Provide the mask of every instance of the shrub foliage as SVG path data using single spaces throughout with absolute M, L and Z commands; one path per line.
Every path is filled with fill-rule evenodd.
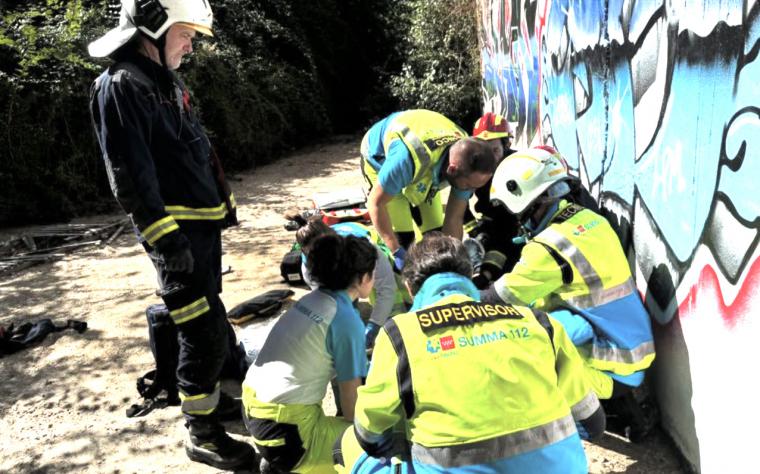
M 312 142 L 333 133 L 354 133 L 399 107 L 436 109 L 459 120 L 470 120 L 478 111 L 479 90 L 474 1 L 372 0 L 214 0 L 215 39 L 197 41 L 195 52 L 179 71 L 193 93 L 196 107 L 227 169 L 233 171 L 269 162 L 289 149 Z M 88 109 L 90 84 L 109 62 L 95 60 L 86 55 L 87 44 L 117 24 L 119 0 L 5 0 L 0 18 L 0 226 L 58 220 L 85 213 L 98 212 L 114 207 L 92 129 Z

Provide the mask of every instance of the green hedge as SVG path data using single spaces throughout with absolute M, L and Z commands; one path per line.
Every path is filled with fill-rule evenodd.
M 481 112 L 480 63 L 477 29 L 477 2 L 473 0 L 413 0 L 409 2 L 408 20 L 410 27 L 405 37 L 408 49 L 401 71 L 392 78 L 391 87 L 392 93 L 400 101 L 402 108 L 424 108 L 438 111 L 449 117 L 469 131 Z
M 215 39 L 197 41 L 195 52 L 179 71 L 194 95 L 195 104 L 228 171 L 242 170 L 276 159 L 284 152 L 334 133 L 349 133 L 363 130 L 373 121 L 399 108 L 428 108 L 439 110 L 467 127 L 479 111 L 479 85 L 475 36 L 475 2 L 432 0 L 314 0 L 307 3 L 293 0 L 214 0 Z M 117 23 L 118 0 L 5 0 L 0 20 L 0 226 L 36 222 L 57 221 L 114 207 L 90 122 L 88 107 L 90 84 L 109 62 L 88 58 L 85 46 Z

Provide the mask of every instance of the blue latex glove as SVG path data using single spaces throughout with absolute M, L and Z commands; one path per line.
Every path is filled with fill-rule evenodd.
M 406 250 L 402 247 L 400 247 L 395 251 L 393 252 L 394 264 L 397 270 L 400 271 L 403 269 L 406 254 Z
M 380 329 L 380 326 L 370 320 L 365 327 L 365 344 L 367 349 L 374 347 L 375 341 Z

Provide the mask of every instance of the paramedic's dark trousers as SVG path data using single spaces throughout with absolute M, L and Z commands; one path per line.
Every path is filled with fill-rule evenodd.
M 192 429 L 204 431 L 218 424 L 216 409 L 220 394 L 220 375 L 228 353 L 228 326 L 225 309 L 219 295 L 221 291 L 221 231 L 216 228 L 199 229 L 181 229 L 191 244 L 194 264 L 193 273 L 179 273 L 167 272 L 162 262 L 155 253 L 149 252 L 157 269 L 160 288 L 164 293 L 162 297 L 177 327 L 179 347 L 177 375 L 183 414 Z

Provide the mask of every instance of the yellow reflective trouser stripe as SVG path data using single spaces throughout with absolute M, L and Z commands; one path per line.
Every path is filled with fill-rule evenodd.
M 210 309 L 209 304 L 205 296 L 179 309 L 170 311 L 170 315 L 175 324 L 180 324 L 191 320 L 209 311 Z
M 227 212 L 226 205 L 223 203 L 218 206 L 211 208 L 193 208 L 182 206 L 165 206 L 165 210 L 177 220 L 219 220 L 224 218 Z
M 271 440 L 261 440 L 257 438 L 253 437 L 254 443 L 261 446 L 271 447 L 284 446 L 286 442 L 285 438 L 279 438 Z
M 413 443 L 411 450 L 413 460 L 423 463 L 448 468 L 485 463 L 529 452 L 565 439 L 576 432 L 575 422 L 571 414 L 561 418 L 539 426 L 485 440 L 465 444 L 441 447 L 426 447 Z
M 236 201 L 233 193 L 231 192 L 229 196 L 229 200 L 232 207 L 235 208 L 236 208 Z
M 188 395 L 181 391 L 180 390 L 181 407 L 181 411 L 186 414 L 195 415 L 208 415 L 214 411 L 219 403 L 220 393 L 220 385 L 218 381 L 213 392 L 209 394 L 209 393 L 193 395 Z
M 146 241 L 152 246 L 163 236 L 179 228 L 174 218 L 170 215 L 163 218 L 146 227 L 142 232 L 142 234 Z
M 589 393 L 581 400 L 571 407 L 571 412 L 574 419 L 579 420 L 585 419 L 592 415 L 600 406 L 600 402 L 595 392 L 589 390 Z

